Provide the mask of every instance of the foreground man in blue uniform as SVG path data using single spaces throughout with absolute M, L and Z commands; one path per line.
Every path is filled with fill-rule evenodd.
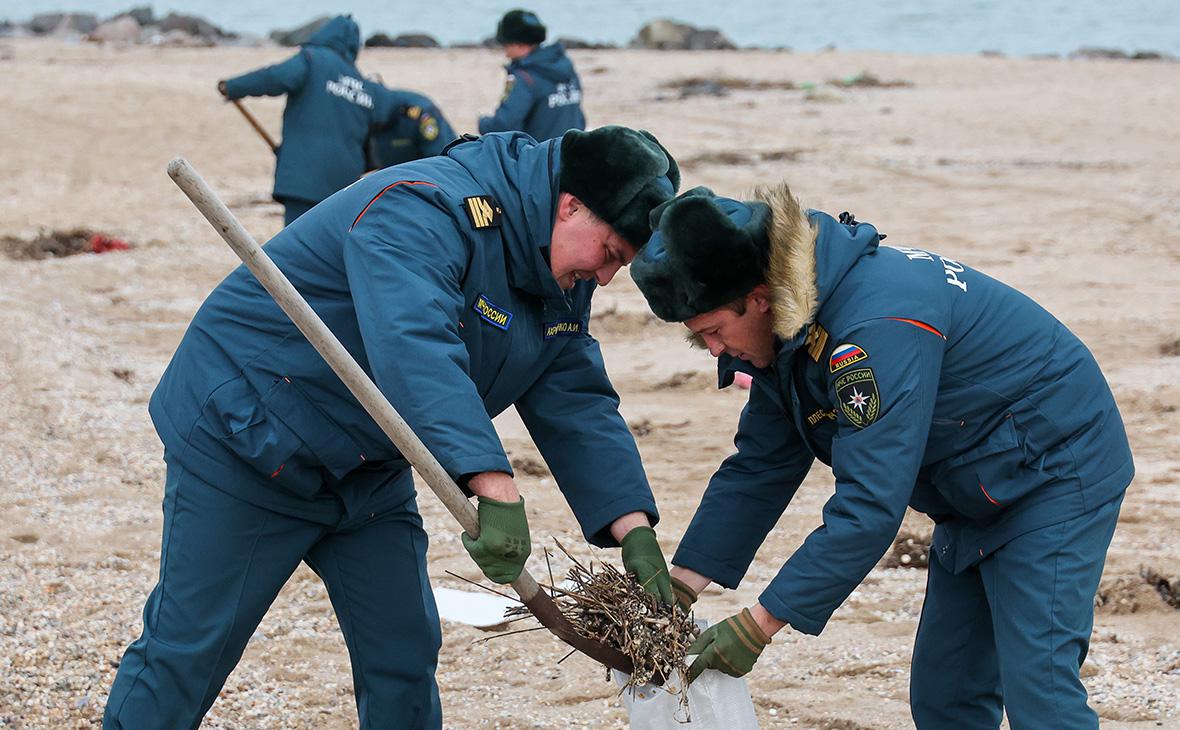
M 592 292 L 630 261 L 649 236 L 648 212 L 674 194 L 680 178 L 674 161 L 651 135 L 623 127 L 608 127 L 539 144 L 523 134 L 499 134 L 458 144 L 442 155 L 375 172 L 323 202 L 271 240 L 265 249 L 449 473 L 479 499 L 480 538 L 462 540 L 487 577 L 502 584 L 518 577 L 531 548 L 524 505 L 491 418 L 515 405 L 591 544 L 623 547 L 622 563 L 650 590 L 671 604 L 670 578 L 653 529 L 658 513 L 632 437 L 621 415 L 596 342 L 587 332 Z M 435 670 L 441 636 L 426 567 L 426 542 L 408 464 L 251 274 L 239 266 L 200 307 L 151 399 L 150 412 L 165 447 L 167 468 L 160 578 L 144 609 L 144 631 L 124 655 L 106 707 L 106 728 L 192 728 L 208 710 L 273 599 L 302 560 L 324 580 L 349 651 L 361 728 L 439 728 L 442 724 Z
M 739 677 L 749 671 L 772 635 L 786 624 L 806 634 L 819 634 L 833 613 L 889 548 L 909 505 L 936 521 L 926 596 L 912 661 L 911 702 L 914 721 L 923 730 L 997 729 L 1006 708 L 1012 729 L 1098 728 L 1079 677 L 1093 623 L 1093 599 L 1133 464 L 1121 417 L 1095 359 L 1074 335 L 1030 298 L 953 260 L 919 248 L 882 246 L 873 226 L 802 209 L 785 184 L 744 203 L 693 190 L 654 212 L 659 229 L 630 270 L 657 316 L 686 324 L 695 339 L 717 357 L 722 388 L 741 370 L 753 376 L 753 386 L 734 441 L 738 449 L 715 473 L 672 561 L 677 602 L 687 607 L 710 581 L 734 589 L 816 458 L 832 467 L 836 490 L 823 509 L 823 522 L 789 558 L 754 606 L 705 631 L 689 653 L 699 653 L 691 675 L 711 667 Z
M 314 205 L 359 178 L 365 171 L 365 144 L 374 121 L 374 84 L 364 79 L 354 64 L 361 44 L 359 26 L 348 16 L 337 16 L 320 28 L 294 56 L 283 62 L 219 82 L 218 89 L 229 101 L 251 96 L 289 96 L 283 115 L 282 142 L 277 152 L 273 198 L 285 206 L 284 224 L 288 225 Z
M 543 46 L 547 30 L 533 12 L 518 9 L 507 12 L 498 24 L 496 38 L 510 62 L 506 67 L 508 76 L 502 100 L 494 115 L 481 117 L 478 124 L 479 133 L 521 130 L 539 141 L 557 137 L 572 129 L 584 130 L 586 123 L 581 104 L 582 92 L 580 81 L 561 42 Z
M 367 144 L 367 169 L 380 169 L 405 162 L 440 154 L 457 136 L 435 103 L 425 95 L 405 89 L 390 89 L 375 83 L 376 121 Z

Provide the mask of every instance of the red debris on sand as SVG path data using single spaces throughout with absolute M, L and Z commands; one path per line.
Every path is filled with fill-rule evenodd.
M 133 245 L 124 240 L 84 228 L 77 228 L 66 230 L 42 231 L 36 234 L 19 236 L 9 235 L 0 236 L 0 255 L 14 260 L 40 260 L 65 257 L 89 253 L 102 253 L 132 249 Z
M 120 239 L 108 236 L 98 232 L 92 234 L 88 242 L 89 248 L 92 253 L 99 254 L 115 251 L 128 250 L 131 248 L 130 244 Z

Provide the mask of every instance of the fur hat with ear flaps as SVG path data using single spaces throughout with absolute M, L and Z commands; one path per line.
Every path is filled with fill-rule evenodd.
M 547 30 L 534 13 L 523 9 L 515 9 L 507 12 L 498 23 L 495 39 L 497 43 L 503 45 L 511 43 L 518 43 L 526 45 L 538 45 L 545 41 Z
M 772 217 L 770 207 L 764 202 L 744 202 L 716 196 L 707 188 L 697 187 L 660 206 L 652 212 L 652 227 L 657 229 L 648 244 L 632 263 L 630 273 L 654 313 L 665 321 L 682 322 L 738 299 L 766 280 L 769 256 L 769 229 Z
M 652 209 L 676 195 L 680 180 L 679 169 L 674 159 L 655 137 L 646 131 L 619 126 L 606 126 L 590 131 L 569 130 L 561 140 L 559 189 L 576 197 L 597 216 L 609 224 L 636 249 L 641 249 L 651 236 L 652 228 L 649 219 Z

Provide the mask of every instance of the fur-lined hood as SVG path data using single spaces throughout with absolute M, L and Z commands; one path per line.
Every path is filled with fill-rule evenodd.
M 776 186 L 755 189 L 752 198 L 771 207 L 772 217 L 769 227 L 769 257 L 766 276 L 772 307 L 775 334 L 785 342 L 795 339 L 806 326 L 813 322 L 820 307 L 858 258 L 875 250 L 878 244 L 877 230 L 866 224 L 844 224 L 822 212 L 804 209 L 785 182 Z
M 785 182 L 773 187 L 760 187 L 753 191 L 752 198 L 765 203 L 771 208 L 772 218 L 769 227 L 769 258 L 766 278 L 773 309 L 775 334 L 784 340 L 790 340 L 813 319 L 819 303 L 816 278 L 815 243 L 817 231 Z

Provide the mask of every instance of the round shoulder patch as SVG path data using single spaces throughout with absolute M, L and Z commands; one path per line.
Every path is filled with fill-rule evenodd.
M 419 126 L 419 132 L 423 139 L 427 141 L 433 141 L 439 136 L 439 127 L 437 122 L 433 117 L 428 114 L 424 114 L 421 118 Z

